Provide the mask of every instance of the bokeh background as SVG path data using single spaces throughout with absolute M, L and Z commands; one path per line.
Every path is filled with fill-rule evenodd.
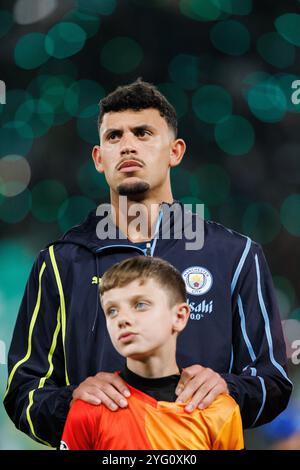
M 300 104 L 292 103 L 292 82 L 300 78 L 300 2 L 296 0 L 82 0 L 0 0 L 0 81 L 0 100 L 0 131 L 0 220 L 1 234 L 0 259 L 0 394 L 4 393 L 7 375 L 6 358 L 19 305 L 30 270 L 38 251 L 83 219 L 89 210 L 109 198 L 105 180 L 93 168 L 90 149 L 98 143 L 97 120 L 99 100 L 118 85 L 128 83 L 139 77 L 156 84 L 178 111 L 180 136 L 186 140 L 188 147 L 184 162 L 172 174 L 174 196 L 184 202 L 206 204 L 206 216 L 251 237 L 262 244 L 272 272 L 281 312 L 289 359 L 289 372 L 296 384 L 288 410 L 271 424 L 245 434 L 248 449 L 300 447 L 300 378 L 300 271 Z M 0 404 L 0 449 L 45 449 L 16 430 Z

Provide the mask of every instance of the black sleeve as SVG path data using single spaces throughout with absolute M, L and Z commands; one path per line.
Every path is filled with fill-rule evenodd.
M 232 346 L 232 359 L 230 372 L 222 375 L 227 382 L 230 393 L 240 406 L 244 427 L 254 427 L 265 423 L 273 419 L 284 410 L 287 405 L 292 389 L 292 384 L 286 373 L 286 351 L 279 312 L 276 300 L 272 279 L 263 253 L 259 245 L 253 243 L 248 239 L 244 253 L 244 261 L 242 258 L 232 285 L 233 319 Z
M 50 250 L 42 251 L 32 269 L 25 291 L 16 323 L 8 356 L 8 381 L 7 388 L 4 398 L 4 405 L 8 414 L 14 423 L 16 427 L 27 434 L 38 442 L 49 446 L 58 447 L 68 411 L 74 385 L 70 385 L 65 363 L 63 336 L 62 332 L 65 325 L 65 319 L 55 275 L 53 260 L 50 255 Z

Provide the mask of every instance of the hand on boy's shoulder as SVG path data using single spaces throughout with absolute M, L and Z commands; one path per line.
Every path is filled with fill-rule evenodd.
M 201 409 L 207 408 L 221 393 L 229 394 L 227 383 L 218 373 L 209 368 L 206 368 L 200 365 L 196 364 L 183 369 L 179 382 L 176 389 L 176 394 L 178 397 L 176 402 L 183 403 L 187 402 L 190 398 L 190 401 L 184 410 L 191 412 L 197 407 Z
M 111 410 L 116 411 L 119 407 L 123 408 L 127 407 L 128 403 L 126 399 L 130 396 L 130 392 L 127 387 L 126 384 L 118 374 L 113 373 L 99 372 L 95 376 L 91 376 L 84 380 L 73 392 L 70 407 L 74 402 L 74 401 L 79 399 L 91 404 L 96 405 L 102 404 Z

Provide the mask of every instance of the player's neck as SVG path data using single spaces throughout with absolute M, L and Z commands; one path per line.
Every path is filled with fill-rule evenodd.
M 140 201 L 133 200 L 128 197 L 123 196 L 123 197 L 112 195 L 111 203 L 114 210 L 112 214 L 113 220 L 116 226 L 126 235 L 128 239 L 135 243 L 141 242 L 153 239 L 158 218 L 159 212 L 159 207 L 162 202 L 166 202 L 170 204 L 173 202 L 173 197 L 170 189 L 170 192 L 164 196 L 156 197 L 155 195 L 152 197 L 146 198 Z

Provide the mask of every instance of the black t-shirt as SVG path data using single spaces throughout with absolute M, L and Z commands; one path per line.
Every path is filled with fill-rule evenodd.
M 177 397 L 178 396 L 174 393 L 180 378 L 180 374 L 175 374 L 170 376 L 159 378 L 148 378 L 142 377 L 136 374 L 131 371 L 125 365 L 125 369 L 120 373 L 121 378 L 127 382 L 128 384 L 137 389 L 159 401 L 167 401 L 172 402 L 176 401 Z

